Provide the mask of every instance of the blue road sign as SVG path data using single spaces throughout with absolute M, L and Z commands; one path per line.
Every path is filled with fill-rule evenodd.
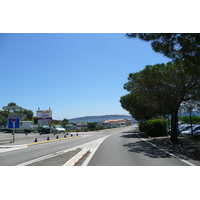
M 13 128 L 20 128 L 20 118 L 8 118 L 8 128 L 12 129 Z

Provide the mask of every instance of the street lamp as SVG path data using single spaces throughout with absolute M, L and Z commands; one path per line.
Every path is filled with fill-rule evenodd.
M 193 133 L 192 122 L 191 112 L 191 108 L 189 108 L 190 114 L 190 118 L 191 130 L 192 137 L 193 137 Z

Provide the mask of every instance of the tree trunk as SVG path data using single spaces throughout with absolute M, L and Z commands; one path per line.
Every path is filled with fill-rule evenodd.
M 172 113 L 171 122 L 171 141 L 174 143 L 178 143 L 177 131 L 177 127 L 178 117 L 177 118 L 178 111 Z

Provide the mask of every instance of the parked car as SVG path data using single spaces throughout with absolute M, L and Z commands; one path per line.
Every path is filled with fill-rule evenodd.
M 20 121 L 20 127 L 15 129 L 17 130 L 15 131 L 22 131 L 26 133 L 27 131 L 29 133 L 34 130 L 34 123 L 31 121 Z M 6 127 L 6 131 L 8 132 L 12 132 L 13 130 L 12 129 L 8 129 L 8 124 Z
M 51 128 L 48 126 L 42 126 L 38 128 L 38 132 L 43 133 L 41 134 L 48 133 L 46 134 L 50 133 Z
M 192 131 L 193 133 L 194 136 L 195 134 L 195 132 L 199 130 L 200 130 L 200 125 L 194 125 L 193 124 L 192 129 L 191 131 L 191 125 L 190 128 L 189 126 L 187 130 L 183 131 L 182 130 L 180 134 L 184 136 L 185 135 L 192 135 Z
M 191 128 L 191 125 L 181 124 L 182 125 L 178 125 L 177 131 L 179 135 L 182 131 L 183 131 L 187 130 L 190 126 Z M 170 136 L 171 132 L 171 126 L 168 130 L 168 133 Z
M 193 133 L 194 136 L 200 136 L 200 129 L 196 129 Z
M 191 130 L 191 125 L 182 125 L 178 130 L 179 134 L 180 133 L 183 131 L 189 130 L 189 127 Z
M 53 133 L 57 133 L 64 132 L 65 134 L 65 128 L 64 128 L 60 125 L 56 125 L 52 127 L 51 130 Z
M 2 132 L 6 130 L 7 129 L 3 126 L 0 126 L 0 132 Z

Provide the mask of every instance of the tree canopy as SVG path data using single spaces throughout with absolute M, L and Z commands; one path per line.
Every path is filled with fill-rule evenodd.
M 24 116 L 26 117 L 22 120 L 32 120 L 33 118 L 34 113 L 32 112 L 34 111 L 30 110 L 20 107 L 16 108 L 15 108 L 7 110 L 0 111 L 1 116 L 0 118 L 0 122 L 4 124 L 8 123 L 7 122 L 8 114 L 16 113 L 16 114 L 18 113 L 26 115 Z M 11 102 L 6 106 L 16 106 L 17 104 L 15 102 Z
M 180 105 L 185 108 L 189 105 L 189 109 L 195 108 L 194 103 L 199 101 L 200 97 L 200 33 L 128 33 L 125 35 L 129 38 L 138 38 L 144 41 L 150 42 L 153 50 L 162 54 L 167 57 L 172 59 L 172 62 L 165 64 L 158 64 L 153 66 L 147 65 L 144 70 L 139 72 L 130 74 L 128 78 L 129 81 L 123 87 L 132 94 L 137 97 L 138 102 L 137 103 L 151 106 L 147 109 L 153 110 L 152 104 L 160 109 L 160 113 L 170 113 L 172 116 L 171 123 L 172 133 L 171 138 L 173 142 L 178 141 L 177 136 L 177 116 Z M 136 105 L 129 101 L 131 98 L 121 97 L 121 105 L 135 115 Z M 130 104 L 127 104 L 127 100 Z
M 154 51 L 157 52 L 164 54 L 165 56 L 173 59 L 174 60 L 184 60 L 189 61 L 190 64 L 198 64 L 199 66 L 200 56 L 200 34 L 198 33 L 130 33 L 125 35 L 130 38 L 138 38 L 145 41 L 151 42 L 151 45 Z
M 153 103 L 147 100 L 141 98 L 140 96 L 133 92 L 131 92 L 131 93 L 121 97 L 120 100 L 121 106 L 131 114 L 131 116 L 137 120 L 139 120 L 143 119 L 148 120 L 157 115 L 161 114 L 162 111 L 157 106 L 155 102 Z
M 177 141 L 177 131 L 176 127 L 178 110 L 179 110 L 181 103 L 189 101 L 193 99 L 199 99 L 200 95 L 200 72 L 196 74 L 192 74 L 185 70 L 185 63 L 169 62 L 166 64 L 157 64 L 153 66 L 147 65 L 142 71 L 135 73 L 131 73 L 128 78 L 128 83 L 124 84 L 124 88 L 139 99 L 143 103 L 144 109 L 147 104 L 149 111 L 152 111 L 152 114 L 171 114 L 172 116 L 171 124 L 172 128 L 172 141 Z M 126 108 L 132 112 L 137 107 L 134 103 L 130 106 Z

